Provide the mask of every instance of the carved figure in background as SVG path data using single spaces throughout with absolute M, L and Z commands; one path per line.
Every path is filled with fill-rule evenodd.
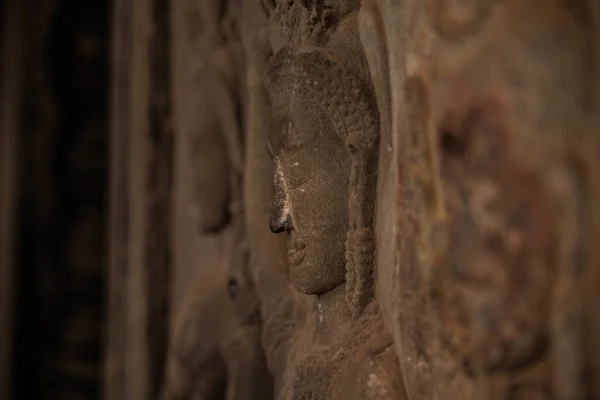
M 597 155 L 588 155 L 586 148 L 598 142 L 590 129 L 591 116 L 585 112 L 596 70 L 582 58 L 594 50 L 595 32 L 583 23 L 587 11 L 570 9 L 557 1 L 522 6 L 514 2 L 501 11 L 488 1 L 480 1 L 470 19 L 461 26 L 446 23 L 452 10 L 436 4 L 431 16 L 441 40 L 434 64 L 436 78 L 432 80 L 431 103 L 432 135 L 438 146 L 440 189 L 434 203 L 439 207 L 444 238 L 432 246 L 432 252 L 442 255 L 433 265 L 431 278 L 432 304 L 440 323 L 443 346 L 468 375 L 474 373 L 474 391 L 476 398 L 587 398 L 577 372 L 584 369 L 582 321 L 577 322 L 580 272 L 586 274 L 592 266 L 583 260 L 590 251 L 587 235 L 593 225 L 585 223 L 586 204 L 592 204 L 584 177 L 595 169 Z M 468 29 L 476 33 L 476 46 L 455 46 L 455 37 Z M 558 30 L 561 40 L 538 54 L 538 35 L 553 37 Z M 499 31 L 498 26 L 509 21 L 529 28 Z M 460 71 L 455 70 L 451 65 L 458 57 L 465 57 Z M 493 72 L 486 68 L 491 62 L 499 67 Z M 533 65 L 527 54 L 537 55 Z
M 239 190 L 240 183 L 231 180 L 240 180 L 242 173 L 240 141 L 239 99 L 235 96 L 238 92 L 227 75 L 228 63 L 234 62 L 225 52 L 219 61 L 225 68 L 212 64 L 206 64 L 198 72 L 193 82 L 194 86 L 202 89 L 193 94 L 189 104 L 190 123 L 188 140 L 193 180 L 191 209 L 198 222 L 200 232 L 211 233 L 219 231 L 231 221 L 230 199 L 234 196 L 232 185 L 237 185 Z
M 593 187 L 599 176 L 597 126 L 598 100 L 598 8 L 589 1 L 498 2 L 483 0 L 470 2 L 431 0 L 428 11 L 423 1 L 397 5 L 385 1 L 384 15 L 395 15 L 398 8 L 408 17 L 405 32 L 395 27 L 401 20 L 388 21 L 386 29 L 391 58 L 400 58 L 406 70 L 393 98 L 402 100 L 392 108 L 396 114 L 399 192 L 398 246 L 400 258 L 393 276 L 399 277 L 384 299 L 388 303 L 408 392 L 412 399 L 581 399 L 598 397 L 597 340 L 589 307 L 596 295 L 589 288 L 598 283 L 598 255 L 592 242 L 598 237 L 598 191 Z
M 188 131 L 185 138 L 189 141 L 189 157 L 194 178 L 192 194 L 192 210 L 199 222 L 200 232 L 211 232 L 218 231 L 230 221 L 230 206 L 240 207 L 241 195 L 241 181 L 243 174 L 243 136 L 241 127 L 243 126 L 244 72 L 243 68 L 244 62 L 243 50 L 239 39 L 231 38 L 226 42 L 213 48 L 204 55 L 195 72 L 191 83 L 195 89 L 188 102 Z
M 268 399 L 272 397 L 272 381 L 265 378 L 268 374 L 260 341 L 260 326 L 257 313 L 249 313 L 242 319 L 235 309 L 234 303 L 237 297 L 243 294 L 245 288 L 238 286 L 237 282 L 229 277 L 229 270 L 219 263 L 207 266 L 189 292 L 175 323 L 174 338 L 167 365 L 167 378 L 163 398 L 168 399 L 236 400 L 247 399 Z
M 301 399 L 316 398 L 339 399 L 403 399 L 403 384 L 391 337 L 386 332 L 373 294 L 374 258 L 374 209 L 377 180 L 379 126 L 376 102 L 370 82 L 369 70 L 360 45 L 357 22 L 357 2 L 343 2 L 329 5 L 287 2 L 288 9 L 280 5 L 277 17 L 283 27 L 290 27 L 290 21 L 305 21 L 280 35 L 289 39 L 288 45 L 279 49 L 271 62 L 267 84 L 273 105 L 271 153 L 275 163 L 275 198 L 270 223 L 273 232 L 285 232 L 287 236 L 290 278 L 295 289 L 306 295 L 316 295 L 317 301 L 312 320 L 301 332 L 309 341 L 299 362 L 288 367 L 294 369 L 294 379 L 288 383 L 282 398 Z
M 246 243 L 243 203 L 244 147 L 243 117 L 245 108 L 245 83 L 244 56 L 239 37 L 230 22 L 236 18 L 231 14 L 239 11 L 233 5 L 211 0 L 198 5 L 208 37 L 199 38 L 200 59 L 192 81 L 194 89 L 188 104 L 188 131 L 185 135 L 193 177 L 192 206 L 201 233 L 220 233 L 225 246 L 219 261 L 207 266 L 198 282 L 198 288 L 192 289 L 179 312 L 180 318 L 174 330 L 164 396 L 168 399 L 193 397 L 237 400 L 248 399 L 268 399 L 272 397 L 272 381 L 268 372 L 260 343 L 261 334 L 259 302 L 248 272 L 248 251 Z M 220 34 L 215 33 L 215 17 L 228 27 L 221 26 Z

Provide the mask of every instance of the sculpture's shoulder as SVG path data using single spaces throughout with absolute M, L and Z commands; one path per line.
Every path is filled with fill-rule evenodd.
M 363 343 L 361 351 L 354 353 L 348 363 L 351 367 L 346 380 L 349 384 L 348 393 L 356 393 L 355 397 L 360 399 L 379 400 L 403 400 L 407 398 L 399 362 L 395 349 L 393 339 L 384 326 L 380 313 L 378 310 L 362 318 L 359 324 L 362 332 L 355 337 Z
M 406 398 L 400 367 L 391 336 L 386 331 L 378 311 L 371 313 L 366 314 L 350 322 L 324 343 L 317 344 L 305 355 L 295 370 L 292 399 L 297 400 L 320 398 L 335 400 L 363 400 L 367 399 L 386 400 L 402 400 Z
M 392 342 L 378 353 L 369 355 L 361 367 L 359 379 L 357 381 L 361 386 L 357 389 L 362 394 L 361 399 L 384 400 L 405 400 L 406 396 L 400 368 L 393 344 Z

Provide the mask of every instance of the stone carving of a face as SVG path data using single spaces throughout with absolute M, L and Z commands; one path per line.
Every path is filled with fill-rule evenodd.
M 275 198 L 270 223 L 272 232 L 287 232 L 290 264 L 290 279 L 296 289 L 305 294 L 323 294 L 345 282 L 348 301 L 360 309 L 370 297 L 370 281 L 372 261 L 373 194 L 377 177 L 376 151 L 379 132 L 375 101 L 367 79 L 361 74 L 368 68 L 360 63 L 359 51 L 352 44 L 357 43 L 354 19 L 346 18 L 338 27 L 335 35 L 330 38 L 331 47 L 321 48 L 310 46 L 294 48 L 286 47 L 278 51 L 271 61 L 266 83 L 273 105 L 270 148 L 275 164 Z
M 345 275 L 345 241 L 348 228 L 348 189 L 350 160 L 345 146 L 322 111 L 315 107 L 298 104 L 291 98 L 283 101 L 290 106 L 275 113 L 270 148 L 275 164 L 275 180 L 276 196 L 271 217 L 270 225 L 272 232 L 286 232 L 291 282 L 297 290 L 306 294 L 318 294 L 326 292 L 343 283 Z

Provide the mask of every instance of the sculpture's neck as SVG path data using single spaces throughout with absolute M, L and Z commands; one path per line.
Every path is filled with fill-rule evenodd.
M 331 337 L 335 334 L 337 328 L 343 327 L 344 323 L 351 319 L 351 312 L 347 305 L 345 297 L 345 284 L 341 284 L 329 292 L 319 295 L 317 299 L 317 324 L 316 335 L 317 339 Z

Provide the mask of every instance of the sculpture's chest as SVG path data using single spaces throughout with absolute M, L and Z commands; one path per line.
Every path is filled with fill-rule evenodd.
M 331 400 L 402 399 L 403 393 L 401 382 L 395 382 L 396 378 L 401 376 L 393 347 L 379 348 L 381 332 L 375 329 L 358 329 L 354 326 L 334 341 L 324 344 L 312 346 L 295 368 L 293 382 L 289 382 L 289 387 L 283 399 L 300 400 L 309 400 L 326 399 Z M 398 373 L 387 373 L 391 370 Z

